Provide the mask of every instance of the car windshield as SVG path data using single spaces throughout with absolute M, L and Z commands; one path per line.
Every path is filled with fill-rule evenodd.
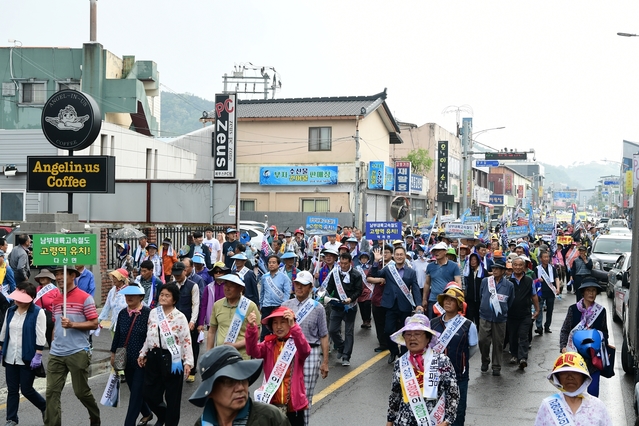
M 632 239 L 628 238 L 626 239 L 598 239 L 595 243 L 593 249 L 593 253 L 599 253 L 603 254 L 614 253 L 631 252 Z

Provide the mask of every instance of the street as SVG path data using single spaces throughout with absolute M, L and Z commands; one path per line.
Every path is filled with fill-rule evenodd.
M 509 356 L 504 354 L 505 364 L 500 377 L 480 374 L 479 353 L 471 359 L 471 368 L 466 425 L 497 426 L 519 424 L 533 424 L 541 400 L 557 391 L 545 378 L 558 354 L 559 331 L 568 307 L 575 299 L 574 295 L 562 294 L 563 299 L 556 302 L 552 329 L 553 333 L 534 337 L 526 371 L 522 372 L 507 363 Z M 354 425 L 372 425 L 385 423 L 387 404 L 392 368 L 387 363 L 387 354 L 374 354 L 373 348 L 377 346 L 374 331 L 360 329 L 361 320 L 357 317 L 355 345 L 350 367 L 343 367 L 336 363 L 335 356 L 331 355 L 329 376 L 325 381 L 320 379 L 315 391 L 315 400 L 311 420 L 313 426 Z M 634 425 L 635 417 L 632 402 L 633 377 L 624 374 L 617 358 L 615 377 L 601 380 L 600 398 L 605 402 L 615 425 Z M 88 424 L 88 416 L 85 409 L 78 402 L 69 383 L 63 393 L 63 423 L 71 425 Z M 121 396 L 121 406 L 117 408 L 100 407 L 103 425 L 122 425 L 125 416 L 129 389 L 123 384 Z M 188 398 L 199 383 L 198 375 L 194 384 L 184 384 L 180 424 L 193 425 L 202 411 L 188 402 Z M 607 308 L 611 344 L 621 348 L 621 325 L 611 322 L 611 304 L 604 294 L 600 294 L 596 300 Z M 40 414 L 28 401 L 22 400 L 19 413 L 21 425 L 42 425 Z M 97 400 L 101 397 L 108 375 L 103 373 L 90 378 L 90 384 Z M 0 388 L 0 416 L 4 417 L 6 388 Z M 44 395 L 44 382 L 39 380 L 38 388 Z M 106 332 L 99 340 L 109 341 Z M 261 379 L 250 390 L 255 390 Z

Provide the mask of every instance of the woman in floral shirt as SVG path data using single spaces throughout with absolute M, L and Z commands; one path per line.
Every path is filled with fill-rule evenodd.
M 150 312 L 148 322 L 147 337 L 141 349 L 138 364 L 145 369 L 144 398 L 151 409 L 157 416 L 159 424 L 170 426 L 178 426 L 180 417 L 180 410 L 183 382 L 189 375 L 194 362 L 188 321 L 184 315 L 175 308 L 180 296 L 179 290 L 176 284 L 171 283 L 162 286 L 159 298 L 159 306 Z
M 430 321 L 424 314 L 416 314 L 407 318 L 404 327 L 390 336 L 394 342 L 407 347 L 408 352 L 395 361 L 387 417 L 387 426 L 408 426 L 431 425 L 430 418 L 438 426 L 450 426 L 454 422 L 460 395 L 453 365 L 446 355 L 434 352 L 432 348 L 436 342 L 439 334 L 430 328 Z M 428 380 L 423 377 L 435 376 L 437 380 Z

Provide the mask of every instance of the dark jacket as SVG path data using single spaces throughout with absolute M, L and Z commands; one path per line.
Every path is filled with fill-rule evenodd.
M 342 279 L 342 285 L 347 297 L 351 299 L 351 303 L 355 302 L 362 292 L 362 284 L 363 286 L 362 275 L 354 267 L 348 272 L 350 275 L 350 283 L 344 283 L 343 277 L 346 275 L 341 270 L 338 264 L 336 267 L 339 271 Z M 339 298 L 339 295 L 337 291 L 334 277 L 331 273 L 327 287 L 327 293 L 333 297 Z
M 22 359 L 25 365 L 29 365 L 35 354 L 36 350 L 43 350 L 43 346 L 36 345 L 36 327 L 37 317 L 41 308 L 38 306 L 32 303 L 27 310 L 26 317 L 23 324 L 22 341 Z M 9 329 L 11 321 L 17 309 L 17 305 L 13 305 L 7 310 L 6 319 L 5 336 L 0 336 L 1 339 L 0 344 L 4 348 L 8 344 L 10 336 L 10 331 Z
M 201 245 L 202 252 L 206 265 L 207 269 L 211 269 L 212 267 L 210 259 L 211 255 L 211 254 L 210 250 L 208 246 L 204 244 Z M 191 244 L 189 245 L 190 249 L 186 256 L 192 259 L 194 254 L 195 254 L 195 244 Z
M 518 284 L 514 275 L 508 278 L 513 283 L 514 289 L 514 300 L 512 305 L 509 309 L 508 314 L 508 319 L 523 319 L 531 316 L 531 312 L 533 289 L 533 282 L 532 278 L 524 274 Z
M 249 270 L 244 276 L 243 280 L 245 284 L 244 296 L 253 301 L 259 308 L 259 295 L 258 291 L 257 278 L 255 274 L 252 270 Z
M 470 356 L 469 352 L 469 334 L 472 322 L 468 318 L 452 338 L 443 353 L 447 355 L 454 367 L 457 381 L 469 381 L 469 360 Z M 431 328 L 441 334 L 446 329 L 443 319 L 443 315 L 433 319 L 431 322 Z
M 276 407 L 274 405 L 266 404 L 260 402 L 254 401 L 249 397 L 249 402 L 251 405 L 248 418 L 246 421 L 243 419 L 237 419 L 233 421 L 233 425 L 252 426 L 291 426 L 286 416 Z M 195 422 L 194 426 L 202 426 L 202 420 L 201 417 Z
M 381 306 L 388 309 L 392 308 L 396 300 L 400 311 L 405 312 L 411 312 L 413 308 L 395 280 L 388 266 L 378 271 L 378 266 L 374 265 L 369 275 L 374 277 L 385 278 L 385 283 L 382 296 Z M 402 279 L 410 291 L 414 302 L 416 306 L 421 306 L 422 302 L 422 291 L 419 287 L 417 280 L 416 271 L 404 264 L 404 271 Z
M 143 346 L 147 335 L 149 314 L 150 314 L 150 308 L 143 306 L 134 323 L 133 322 L 136 315 L 130 316 L 126 308 L 121 310 L 118 315 L 117 324 L 112 341 L 111 352 L 115 353 L 117 348 L 124 347 L 127 335 L 132 323 L 133 327 L 129 340 L 126 347 L 127 359 L 126 368 L 140 368 L 137 363 L 139 353 Z
M 573 304 L 568 309 L 568 311 L 560 332 L 560 349 L 566 348 L 570 332 L 581 320 L 582 315 L 577 306 L 577 304 Z M 605 343 L 608 344 L 608 339 L 609 335 L 607 327 L 607 315 L 606 310 L 604 307 L 602 311 L 592 325 L 590 329 L 595 329 L 601 331 L 604 336 Z

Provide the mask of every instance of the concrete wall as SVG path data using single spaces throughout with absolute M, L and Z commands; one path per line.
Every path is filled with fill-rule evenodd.
M 260 210 L 274 212 L 301 212 L 301 200 L 304 198 L 329 198 L 329 208 L 331 212 L 351 212 L 355 209 L 352 203 L 352 197 L 354 189 L 353 184 L 339 184 L 334 186 L 316 187 L 293 186 L 277 188 L 269 186 L 268 188 L 254 184 L 246 184 L 242 183 L 241 200 L 256 200 L 256 210 Z

